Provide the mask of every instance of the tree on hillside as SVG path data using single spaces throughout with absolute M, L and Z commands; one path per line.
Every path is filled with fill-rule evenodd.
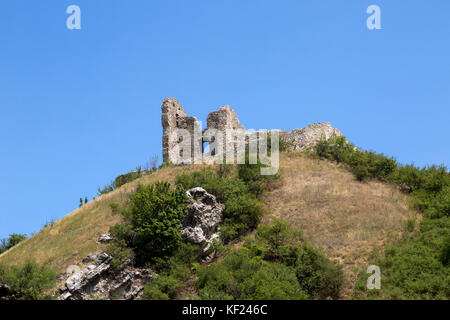
M 0 243 L 0 254 L 8 250 L 19 243 L 20 242 L 27 238 L 28 237 L 24 234 L 11 234 L 8 239 L 2 239 Z

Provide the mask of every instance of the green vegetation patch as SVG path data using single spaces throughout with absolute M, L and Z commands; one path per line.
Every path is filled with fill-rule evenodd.
M 341 267 L 333 263 L 319 250 L 314 248 L 306 243 L 299 233 L 292 231 L 287 223 L 276 219 L 272 224 L 258 226 L 255 239 L 246 239 L 243 247 L 233 250 L 220 261 L 208 266 L 200 266 L 198 270 L 198 280 L 196 284 L 199 295 L 202 299 L 286 299 L 337 298 L 343 282 L 343 273 Z
M 12 248 L 12 247 L 16 245 L 27 238 L 27 235 L 23 234 L 11 234 L 8 239 L 2 239 L 0 242 L 0 254 L 1 254 Z
M 57 276 L 55 272 L 46 266 L 40 266 L 33 262 L 29 262 L 20 267 L 10 267 L 8 268 L 0 266 L 0 282 L 7 284 L 10 288 L 10 294 L 16 299 L 32 300 L 51 299 L 50 295 L 46 294 L 47 291 L 55 286 Z

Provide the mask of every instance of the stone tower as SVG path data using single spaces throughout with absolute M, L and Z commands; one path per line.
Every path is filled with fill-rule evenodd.
M 207 117 L 207 129 L 202 132 L 199 121 L 194 117 L 189 117 L 176 99 L 172 98 L 166 98 L 162 105 L 162 116 L 163 136 L 162 140 L 163 146 L 163 162 L 166 163 L 168 162 L 177 163 L 177 159 L 183 158 L 182 154 L 176 154 L 177 150 L 176 146 L 182 145 L 182 141 L 175 137 L 177 130 L 182 129 L 187 130 L 191 136 L 190 144 L 185 145 L 191 147 L 191 163 L 196 163 L 194 156 L 203 153 L 203 142 L 213 142 L 213 140 L 203 137 L 203 133 L 209 129 L 215 129 L 221 132 L 223 141 L 222 144 L 225 150 L 226 146 L 234 147 L 234 142 L 227 141 L 225 132 L 228 130 L 241 130 L 245 132 L 244 128 L 240 123 L 235 111 L 229 106 L 225 106 L 220 108 L 216 111 L 210 113 Z
M 177 155 L 174 154 L 174 147 L 179 144 L 181 140 L 174 141 L 173 136 L 177 129 L 185 129 L 190 133 L 191 137 L 190 145 L 191 147 L 191 160 L 193 163 L 194 152 L 202 151 L 201 131 L 200 124 L 195 117 L 189 117 L 175 98 L 166 98 L 163 103 L 161 108 L 162 112 L 162 118 L 163 136 L 162 140 L 163 148 L 163 162 L 165 163 L 169 162 L 176 163 L 177 156 L 183 158 L 183 154 Z

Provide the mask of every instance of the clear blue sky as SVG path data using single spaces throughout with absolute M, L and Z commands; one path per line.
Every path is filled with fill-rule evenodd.
M 161 159 L 161 134 L 160 105 L 165 97 L 176 97 L 188 113 L 204 121 L 208 113 L 218 107 L 228 104 L 234 108 L 245 127 L 257 129 L 279 128 L 287 130 L 303 127 L 314 122 L 329 121 L 358 146 L 394 156 L 402 163 L 450 165 L 449 131 L 450 105 L 450 1 L 352 0 L 198 0 L 184 1 L 54 0 L 37 1 L 3 0 L 0 9 L 0 168 L 0 239 L 13 232 L 28 233 L 39 231 L 47 219 L 59 219 L 76 208 L 80 197 L 94 197 L 99 187 L 156 155 Z M 80 5 L 82 13 L 82 30 L 66 29 L 66 8 L 72 4 Z M 372 4 L 380 5 L 382 30 L 368 30 L 366 8 Z

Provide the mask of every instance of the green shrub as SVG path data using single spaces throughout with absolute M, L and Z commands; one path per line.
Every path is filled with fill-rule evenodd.
M 341 267 L 335 264 L 325 257 L 324 253 L 317 249 L 309 245 L 305 245 L 299 253 L 296 265 L 296 274 L 301 287 L 311 296 L 315 298 L 325 299 L 329 297 L 334 298 L 338 298 L 340 290 L 344 281 L 344 275 Z
M 443 265 L 448 267 L 450 264 L 450 232 L 448 236 L 444 238 L 442 249 L 439 258 Z
M 141 299 L 144 300 L 168 300 L 170 299 L 168 295 L 166 293 L 162 292 L 160 288 L 155 285 L 152 285 L 152 283 L 149 283 L 145 285 L 143 293 Z
M 32 300 L 49 299 L 49 295 L 45 295 L 45 291 L 51 289 L 55 284 L 57 276 L 54 271 L 45 266 L 40 266 L 33 262 L 30 262 L 21 267 L 12 267 L 3 271 L 3 274 L 0 279 L 10 286 L 12 295 L 19 299 Z
M 358 165 L 352 168 L 351 167 L 351 171 L 355 176 L 357 180 L 362 182 L 363 181 L 367 180 L 370 176 L 368 169 L 366 165 Z
M 141 177 L 142 177 L 142 173 L 141 166 L 137 166 L 136 171 L 133 171 L 119 176 L 114 179 L 111 183 L 107 185 L 102 188 L 98 188 L 98 196 L 109 193 L 110 192 L 120 187 L 125 184 L 133 181 Z
M 360 182 L 370 178 L 375 178 L 384 181 L 397 169 L 397 164 L 394 158 L 389 158 L 382 154 L 377 154 L 371 151 L 363 151 L 355 148 L 353 144 L 347 141 L 343 135 L 338 137 L 332 137 L 328 140 L 322 139 L 318 142 L 314 148 L 315 153 L 317 156 L 341 163 L 345 163 L 349 166 L 351 171 Z
M 196 284 L 199 294 L 202 299 L 255 299 L 259 300 L 264 299 L 306 299 L 307 295 L 303 292 L 298 283 L 293 269 L 281 264 L 265 262 L 260 256 L 252 257 L 247 250 L 239 249 L 226 256 L 223 262 L 214 264 L 209 267 L 200 267 L 198 273 L 199 278 Z
M 16 245 L 27 238 L 28 237 L 24 234 L 11 234 L 8 239 L 2 239 L 0 245 L 0 254 L 12 248 L 12 247 Z
M 200 251 L 200 247 L 198 245 L 190 243 L 182 242 L 174 253 L 169 259 L 169 267 L 171 268 L 180 264 L 185 265 L 191 266 L 196 260 Z
M 431 203 L 434 197 L 445 191 L 446 187 L 450 186 L 450 173 L 442 166 L 432 166 L 421 168 L 417 168 L 411 165 L 407 165 L 403 166 L 399 166 L 397 170 L 390 176 L 390 180 L 396 183 L 403 183 L 410 187 L 414 195 L 417 200 L 416 207 L 424 211 Z
M 144 290 L 142 297 L 143 300 L 164 300 L 175 299 L 177 293 L 177 289 L 180 287 L 180 283 L 177 279 L 170 275 L 160 274 L 154 279 L 145 285 Z
M 323 252 L 308 245 L 298 232 L 294 232 L 286 222 L 278 220 L 274 220 L 271 224 L 259 226 L 256 233 L 256 240 L 267 248 L 265 255 L 265 259 L 278 261 L 288 266 L 292 266 L 295 270 L 298 281 L 302 289 L 310 296 L 316 298 L 337 298 L 344 279 L 342 268 L 327 259 Z
M 338 137 L 332 137 L 328 140 L 323 137 L 315 146 L 314 149 L 315 153 L 320 157 L 328 159 L 335 161 L 339 163 L 344 162 L 348 162 L 351 154 L 353 154 L 355 148 L 353 144 L 349 142 L 348 143 L 343 135 Z
M 247 186 L 250 192 L 258 198 L 263 194 L 264 188 L 266 183 L 265 183 L 267 179 L 272 178 L 272 176 L 265 176 L 261 175 L 261 169 L 263 166 L 259 161 L 255 164 L 249 164 L 249 157 L 247 152 L 246 157 L 246 163 L 244 164 L 238 165 L 238 176 Z
M 120 212 L 120 207 L 118 203 L 111 203 L 110 206 L 111 209 L 114 214 Z
M 370 263 L 380 267 L 382 273 L 380 290 L 368 290 L 366 287 L 366 281 L 368 276 L 363 269 L 357 282 L 355 290 L 355 297 L 360 298 L 405 299 L 448 299 L 450 296 L 450 269 L 443 263 L 445 255 L 448 254 L 448 243 L 445 250 L 450 228 L 450 217 L 444 217 L 437 219 L 424 219 L 421 224 L 418 232 L 410 236 L 406 236 L 393 246 L 387 249 L 385 255 Z
M 0 242 L 0 254 L 1 254 L 7 250 L 6 248 L 7 246 L 7 239 L 1 239 Z
M 208 267 L 200 265 L 197 271 L 198 279 L 196 283 L 196 288 L 201 299 L 212 300 L 229 300 L 234 299 L 237 294 L 235 287 L 235 280 L 230 270 L 226 267 L 225 263 L 214 263 Z
M 405 165 L 403 166 L 399 166 L 395 173 L 391 176 L 391 180 L 399 184 L 403 183 L 410 187 L 412 191 L 421 189 L 423 185 L 423 181 L 424 171 L 417 168 L 412 165 Z
M 327 259 L 322 252 L 306 245 L 305 241 L 298 232 L 294 232 L 286 222 L 276 220 L 268 225 L 260 225 L 257 230 L 255 238 L 247 238 L 243 247 L 234 250 L 220 261 L 208 266 L 200 267 L 198 271 L 198 280 L 196 284 L 200 297 L 204 299 L 301 299 L 312 298 L 337 297 L 343 281 L 343 274 L 341 268 Z
M 111 265 L 113 269 L 119 269 L 130 261 L 133 261 L 135 257 L 134 253 L 132 249 L 127 247 L 127 244 L 125 240 L 116 238 L 106 247 L 106 253 L 114 258 L 111 261 Z
M 117 188 L 118 188 L 125 184 L 133 181 L 143 176 L 142 175 L 141 169 L 138 165 L 137 170 L 138 171 L 131 172 L 118 176 L 114 181 L 114 189 Z
M 409 232 L 413 232 L 415 228 L 416 224 L 416 220 L 413 218 L 409 218 L 406 222 L 406 231 Z
M 427 211 L 426 216 L 433 218 L 437 218 L 448 215 L 450 210 L 450 175 L 443 166 L 438 167 L 436 166 L 425 167 L 420 169 L 410 165 L 406 166 L 400 166 L 398 170 L 393 174 L 391 176 L 391 181 L 399 183 L 405 184 L 411 188 L 414 198 L 413 206 L 423 212 Z
M 188 243 L 182 242 L 170 258 L 162 260 L 157 267 L 160 270 L 165 270 L 168 274 L 172 276 L 176 279 L 183 282 L 188 280 L 189 278 L 193 276 L 193 266 L 199 256 L 200 250 L 199 246 L 195 244 Z
M 293 241 L 294 234 L 287 222 L 280 220 L 276 220 L 270 224 L 266 225 L 260 225 L 256 232 L 256 239 L 265 244 L 268 250 L 268 256 L 275 258 L 281 258 L 282 255 L 280 249 L 288 244 L 292 239 Z
M 116 186 L 114 181 L 109 184 L 105 186 L 102 188 L 98 188 L 97 192 L 99 197 L 100 196 L 106 194 L 116 189 Z
M 446 186 L 434 197 L 432 199 L 427 207 L 425 211 L 425 216 L 432 218 L 450 217 L 450 186 Z
M 291 148 L 292 148 L 294 142 L 282 139 L 281 134 L 279 137 L 279 151 L 282 152 L 286 151 Z M 268 142 L 268 147 L 271 146 L 270 142 L 269 144 Z
M 281 152 L 287 151 L 289 149 L 293 146 L 293 141 L 291 140 L 284 140 L 281 134 L 279 134 L 278 139 L 278 151 Z M 267 132 L 267 152 L 270 154 L 272 150 L 272 134 L 269 132 Z
M 169 183 L 165 182 L 160 182 L 155 184 L 146 186 L 139 185 L 135 194 L 131 195 L 131 204 L 123 213 L 126 220 L 125 224 L 119 224 L 111 228 L 111 232 L 116 239 L 124 241 L 128 247 L 134 249 L 137 263 L 142 263 L 153 260 L 157 258 L 164 258 L 171 255 L 177 248 L 181 241 L 181 232 L 179 226 L 182 218 L 186 213 L 187 198 L 183 189 L 179 188 L 172 190 Z
M 219 166 L 218 164 L 217 174 L 219 178 L 224 179 L 222 178 L 227 178 L 231 176 L 233 172 L 234 165 L 230 164 L 220 164 Z

